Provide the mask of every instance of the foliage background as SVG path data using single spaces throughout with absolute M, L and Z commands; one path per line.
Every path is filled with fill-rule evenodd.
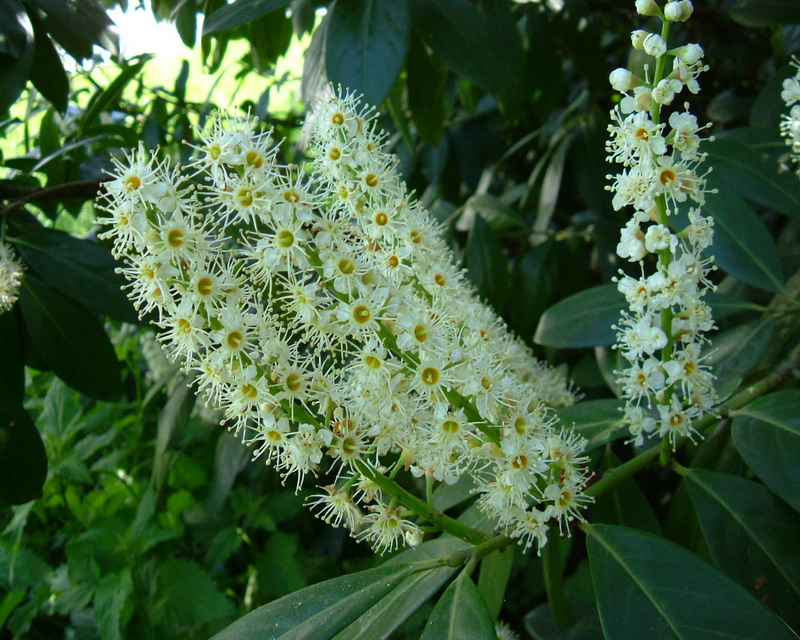
M 195 404 L 191 390 L 155 357 L 147 322 L 136 320 L 107 249 L 94 238 L 92 203 L 112 154 L 142 142 L 177 158 L 189 157 L 192 127 L 218 106 L 248 109 L 285 137 L 282 161 L 303 161 L 301 120 L 305 104 L 327 80 L 356 89 L 377 106 L 408 184 L 442 224 L 477 289 L 538 354 L 567 368 L 586 400 L 561 416 L 588 436 L 598 474 L 642 453 L 624 443 L 613 379 L 612 329 L 623 301 L 610 281 L 620 267 L 613 255 L 625 214 L 611 210 L 604 147 L 610 102 L 609 70 L 643 63 L 630 55 L 629 31 L 642 23 L 628 0 L 526 2 L 447 0 L 236 0 L 152 0 L 156 16 L 171 23 L 192 52 L 171 78 L 148 54 L 123 60 L 106 10 L 122 2 L 11 0 L 0 5 L 1 226 L 28 266 L 20 303 L 0 318 L 0 498 L 7 507 L 0 515 L 0 638 L 205 638 L 259 606 L 318 582 L 385 563 L 310 515 L 270 469 L 247 463 L 247 452 Z M 720 421 L 702 443 L 685 447 L 678 456 L 688 473 L 648 467 L 601 496 L 590 512 L 589 546 L 580 530 L 539 558 L 507 550 L 486 556 L 475 579 L 488 614 L 537 639 L 716 637 L 685 628 L 744 611 L 762 630 L 739 628 L 733 638 L 767 637 L 769 609 L 798 629 L 800 605 L 800 464 L 797 386 L 785 361 L 800 340 L 798 321 L 800 182 L 786 166 L 786 147 L 778 132 L 781 81 L 792 73 L 788 58 L 800 49 L 800 8 L 777 0 L 700 1 L 678 38 L 702 43 L 710 69 L 692 109 L 702 121 L 713 121 L 716 140 L 706 144 L 717 194 L 706 207 L 716 222 L 717 293 L 711 298 L 719 328 L 709 352 L 724 397 L 772 375 L 772 393 Z M 427 598 L 395 608 L 396 627 L 380 623 L 381 632 L 399 638 L 417 638 L 438 602 L 472 596 L 442 591 L 452 571 L 427 582 Z M 467 485 L 437 492 L 436 504 L 469 514 Z M 429 547 L 419 553 L 446 553 L 452 549 Z

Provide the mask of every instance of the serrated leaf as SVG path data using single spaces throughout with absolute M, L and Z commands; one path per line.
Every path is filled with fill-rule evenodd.
M 62 380 L 75 389 L 93 397 L 106 400 L 113 400 L 122 392 L 121 367 L 110 341 L 99 321 L 85 309 L 31 274 L 27 274 L 23 281 L 20 302 L 27 329 L 37 350 L 46 363 Z
M 713 244 L 708 251 L 714 256 L 716 264 L 732 275 L 749 284 L 774 292 L 780 292 L 784 287 L 784 280 L 777 247 L 765 225 L 746 202 L 724 183 L 715 181 L 711 175 L 708 181 L 709 186 L 718 189 L 718 193 L 708 195 L 703 212 L 714 218 L 715 232 Z
M 131 323 L 139 323 L 137 315 L 131 303 L 121 288 L 126 280 L 114 271 L 118 265 L 107 250 L 88 240 L 76 238 L 64 232 L 48 229 L 39 229 L 11 239 L 31 267 L 49 284 L 95 313 L 108 316 Z
M 463 571 L 447 588 L 437 603 L 419 640 L 496 640 L 494 624 L 478 589 L 469 577 Z
M 795 510 L 800 511 L 800 466 L 797 462 L 800 458 L 800 390 L 790 390 L 769 394 L 734 412 L 733 437 L 736 448 L 750 467 L 769 488 L 792 506 Z
M 380 105 L 389 93 L 405 61 L 409 45 L 410 21 L 408 6 L 406 0 L 396 0 L 389 2 L 378 0 L 339 0 L 331 7 L 326 39 L 325 58 L 327 78 L 332 82 L 362 93 L 366 101 L 373 105 Z
M 42 489 L 47 473 L 47 457 L 41 436 L 26 411 L 19 407 L 16 413 L 11 416 L 0 419 L 0 506 L 5 506 L 24 503 L 42 496 Z
M 346 627 L 417 570 L 412 563 L 392 566 L 385 566 L 339 577 L 319 583 L 276 600 L 244 616 L 214 636 L 213 640 L 327 640 Z
M 222 6 L 205 19 L 202 34 L 207 35 L 229 30 L 259 18 L 275 10 L 289 5 L 290 0 L 238 0 L 232 3 Z
M 226 597 L 206 570 L 194 561 L 185 559 L 173 559 L 160 564 L 155 580 L 153 593 L 150 600 L 148 610 L 159 626 L 168 630 L 168 637 L 175 637 L 181 629 L 200 625 L 231 616 L 235 610 L 230 600 Z
M 577 348 L 610 345 L 616 341 L 616 333 L 611 327 L 620 320 L 620 314 L 625 305 L 625 299 L 615 285 L 600 285 L 579 292 L 559 302 L 547 309 L 540 319 L 534 338 L 535 343 L 558 348 Z
M 130 567 L 119 572 L 106 574 L 97 586 L 94 597 L 94 616 L 100 636 L 103 640 L 122 640 L 124 626 L 123 609 L 127 600 L 133 593 L 133 583 Z
M 628 430 L 621 421 L 623 415 L 621 409 L 623 405 L 618 399 L 598 399 L 579 402 L 573 405 L 557 409 L 560 421 L 569 428 L 574 424 L 574 430 L 582 436 L 587 439 L 586 451 L 590 451 L 616 439 L 628 435 Z
M 685 472 L 685 480 L 711 555 L 716 565 L 745 588 L 753 591 L 794 628 L 800 623 L 800 550 L 795 539 L 800 527 L 800 516 L 776 498 L 761 484 L 731 475 L 700 469 L 689 468 Z
M 796 637 L 778 618 L 737 584 L 684 548 L 657 536 L 622 527 L 598 524 L 587 528 L 587 545 L 603 632 L 606 640 L 631 640 L 635 638 L 646 638 L 654 640 L 720 640 L 761 638 L 772 640 L 791 640 Z

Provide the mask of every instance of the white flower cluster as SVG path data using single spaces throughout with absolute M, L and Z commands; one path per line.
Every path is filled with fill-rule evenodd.
M 635 443 L 642 444 L 646 434 L 656 433 L 674 444 L 680 437 L 693 435 L 692 423 L 717 402 L 712 375 L 702 362 L 701 347 L 707 340 L 703 334 L 714 327 L 709 307 L 703 301 L 704 294 L 713 287 L 708 277 L 713 261 L 700 255 L 713 241 L 713 219 L 700 215 L 706 192 L 704 175 L 700 168 L 706 155 L 698 151 L 702 128 L 684 103 L 684 111 L 671 111 L 667 123 L 662 122 L 662 107 L 670 105 L 684 87 L 694 94 L 698 92 L 697 75 L 708 68 L 701 64 L 703 50 L 695 43 L 668 50 L 667 39 L 671 22 L 688 20 L 693 8 L 688 0 L 669 0 L 662 10 L 654 0 L 638 1 L 636 5 L 642 15 L 660 16 L 664 28 L 661 35 L 636 30 L 632 36 L 633 47 L 655 57 L 654 77 L 642 79 L 625 69 L 616 69 L 609 78 L 613 87 L 624 94 L 620 103 L 611 113 L 610 138 L 607 144 L 608 160 L 623 164 L 623 172 L 610 177 L 614 210 L 631 205 L 635 212 L 622 231 L 617 250 L 619 257 L 639 263 L 642 276 L 636 279 L 620 271 L 621 277 L 616 281 L 629 306 L 617 328 L 617 347 L 631 366 L 616 374 L 626 400 L 625 416 Z M 670 217 L 683 202 L 688 206 L 689 226 L 676 234 L 670 228 Z M 652 255 L 656 266 L 652 274 L 645 277 L 645 261 Z M 671 58 L 672 72 L 664 74 Z
M 0 314 L 11 309 L 19 297 L 19 291 L 23 275 L 23 265 L 10 245 L 4 241 L 0 240 Z
M 466 473 L 475 477 L 479 506 L 511 535 L 542 547 L 550 518 L 566 524 L 584 501 L 583 439 L 561 430 L 550 407 L 573 403 L 574 397 L 563 375 L 534 359 L 529 351 L 478 298 L 453 259 L 437 224 L 410 197 L 396 170 L 396 159 L 384 150 L 384 134 L 375 127 L 375 115 L 350 95 L 332 94 L 317 102 L 309 121 L 310 171 L 278 165 L 270 137 L 249 118 L 214 116 L 186 170 L 147 157 L 142 147 L 117 165 L 101 203 L 117 255 L 125 260 L 131 296 L 141 313 L 157 312 L 161 340 L 173 358 L 196 375 L 196 383 L 208 401 L 223 410 L 227 422 L 260 457 L 300 484 L 305 476 L 330 470 L 334 477 L 309 501 L 325 521 L 345 527 L 380 551 L 418 542 L 423 535 L 409 508 L 374 484 L 375 473 L 393 477 L 404 468 L 416 476 L 451 483 Z
M 791 150 L 792 161 L 797 165 L 797 172 L 800 173 L 800 61 L 793 59 L 792 64 L 797 70 L 794 76 L 784 80 L 781 97 L 789 110 L 788 114 L 783 114 L 781 118 L 780 130 Z

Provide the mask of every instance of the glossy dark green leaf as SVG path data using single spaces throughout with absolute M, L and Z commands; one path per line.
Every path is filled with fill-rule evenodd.
M 47 33 L 45 26 L 35 11 L 28 11 L 34 33 L 34 58 L 30 78 L 34 85 L 53 105 L 59 112 L 64 113 L 66 109 L 69 91 L 69 82 L 61 60 Z
M 577 348 L 608 345 L 615 343 L 616 335 L 611 327 L 620 321 L 620 313 L 625 304 L 625 299 L 618 291 L 616 285 L 600 285 L 577 293 L 559 302 L 545 311 L 540 320 L 533 341 L 546 346 L 561 348 Z
M 313 34 L 309 45 L 305 53 L 301 89 L 303 100 L 307 102 L 315 98 L 326 81 L 325 70 L 325 55 L 326 35 L 330 17 L 326 15 Z
M 706 350 L 708 355 L 705 361 L 717 377 L 717 389 L 723 396 L 732 391 L 744 377 L 752 371 L 764 356 L 772 341 L 775 325 L 774 319 L 768 317 L 740 324 L 718 334 L 713 337 L 711 344 Z
M 499 42 L 519 41 L 519 35 L 512 21 L 489 20 L 479 12 L 474 4 L 466 0 L 410 0 L 413 25 L 427 45 L 453 70 L 484 89 L 501 95 L 508 90 L 507 81 L 518 78 L 521 69 L 510 67 L 513 60 L 503 59 L 503 51 L 510 46 L 516 50 L 516 43 L 498 46 Z
M 750 467 L 769 488 L 800 512 L 800 434 L 800 390 L 790 390 L 769 394 L 734 412 L 733 437 L 736 448 Z
M 407 577 L 396 587 L 358 618 L 334 637 L 333 640 L 359 640 L 366 637 L 372 640 L 381 640 L 393 637 L 394 631 L 445 584 L 457 569 L 449 567 L 440 567 L 429 571 L 417 572 Z M 405 551 L 385 564 L 392 565 L 436 558 L 463 548 L 465 544 L 456 538 L 442 537 Z
M 414 33 L 411 37 L 407 59 L 407 78 L 406 83 L 408 108 L 413 122 L 421 139 L 432 145 L 439 144 L 444 130 L 444 123 L 446 112 L 444 90 L 448 75 L 448 71 L 433 55 L 429 53 L 419 37 Z
M 800 5 L 793 0 L 734 0 L 725 7 L 731 18 L 744 25 L 757 27 L 781 24 L 787 24 L 800 23 Z
M 328 580 L 283 597 L 257 609 L 243 617 L 214 636 L 212 640 L 327 640 L 346 627 L 416 571 L 412 563 L 392 566 L 384 566 Z
M 553 292 L 558 283 L 558 269 L 559 261 L 554 241 L 549 240 L 533 247 L 520 257 L 513 268 L 511 279 L 511 289 L 515 294 L 513 300 L 507 306 L 507 314 L 511 328 L 519 335 L 527 337 L 533 335 L 540 317 L 550 303 Z
M 20 405 L 13 416 L 6 416 L 4 412 L 0 417 L 0 506 L 21 504 L 40 497 L 47 473 L 47 457 L 40 434 L 27 413 Z
M 42 358 L 62 380 L 75 389 L 98 399 L 113 400 L 121 393 L 121 366 L 115 355 L 114 349 L 100 322 L 87 310 L 31 274 L 27 274 L 23 281 L 20 300 L 23 316 L 32 341 Z
M 598 496 L 592 509 L 592 522 L 626 526 L 658 534 L 661 534 L 661 527 L 653 509 L 634 477 L 630 477 L 613 486 L 608 492 Z M 602 467 L 603 471 L 619 466 L 622 462 L 610 449 L 605 456 Z
M 33 40 L 33 28 L 22 4 L 17 0 L 11 0 L 9 6 L 3 8 L 4 16 L 4 22 L 12 28 L 13 32 L 8 39 L 8 45 L 4 47 L 5 51 L 0 51 L 0 114 L 4 114 L 9 107 L 16 101 L 24 89 L 31 73 L 35 52 Z
M 249 34 L 250 50 L 250 59 L 258 72 L 265 73 L 272 69 L 280 57 L 285 54 L 292 40 L 293 31 L 291 22 L 291 18 L 287 17 L 284 10 L 277 10 L 247 24 L 247 30 Z
M 498 310 L 502 309 L 508 294 L 508 269 L 502 246 L 489 225 L 477 214 L 469 236 L 464 256 L 465 266 L 470 279 L 477 289 L 479 294 Z
M 574 424 L 574 430 L 588 440 L 585 450 L 590 451 L 628 434 L 628 430 L 622 423 L 622 402 L 616 399 L 599 399 L 583 401 L 557 410 L 560 421 L 569 429 Z
M 378 0 L 338 0 L 331 8 L 326 41 L 325 57 L 326 71 L 329 81 L 363 94 L 366 102 L 379 106 L 389 93 L 405 61 L 409 43 L 410 21 L 407 0 L 396 0 L 389 2 Z
M 721 180 L 744 197 L 758 204 L 796 218 L 800 218 L 800 183 L 795 174 L 788 172 L 780 172 L 775 160 L 759 150 L 731 139 L 722 139 L 704 145 L 704 151 L 708 151 L 708 159 L 714 166 L 713 181 Z
M 501 609 L 506 596 L 506 590 L 514 559 L 515 545 L 510 546 L 492 553 L 487 556 L 481 561 L 479 578 L 477 586 L 492 619 L 496 620 Z
M 207 35 L 224 31 L 240 26 L 265 15 L 275 10 L 288 6 L 291 0 L 237 0 L 232 3 L 219 8 L 206 18 L 203 28 L 203 34 Z
M 704 209 L 704 213 L 713 217 L 715 225 L 714 241 L 709 251 L 714 257 L 717 265 L 732 275 L 749 284 L 771 291 L 777 292 L 782 290 L 784 286 L 782 270 L 776 245 L 765 225 L 749 205 L 726 184 L 712 179 L 713 173 L 709 178 L 709 185 L 718 189 L 718 193 L 708 195 Z
M 118 40 L 113 22 L 101 5 L 94 0 L 29 0 L 45 12 L 45 27 L 55 40 L 72 56 L 78 60 L 92 57 L 92 45 L 98 45 L 113 53 L 118 51 Z
M 23 345 L 23 340 L 16 308 L 0 313 L 0 378 L 0 419 L 11 419 L 16 412 L 22 407 L 25 387 L 25 379 Z
M 800 526 L 800 516 L 775 497 L 761 484 L 735 476 L 701 469 L 687 469 L 684 476 L 712 558 L 716 565 L 745 588 L 752 591 L 793 627 L 800 625 L 800 546 L 796 539 Z
M 128 322 L 138 323 L 138 317 L 130 301 L 121 288 L 125 283 L 124 277 L 114 271 L 118 264 L 107 250 L 89 240 L 76 238 L 67 233 L 51 229 L 38 229 L 19 235 L 12 240 L 33 270 L 52 286 L 94 312 Z
M 437 603 L 419 640 L 496 640 L 494 624 L 478 589 L 469 577 L 462 572 L 448 587 Z
M 738 639 L 789 640 L 795 637 L 785 624 L 735 582 L 685 549 L 660 537 L 623 527 L 599 524 L 587 528 L 587 545 L 601 621 L 606 640 L 630 640 L 644 638 L 651 640 L 725 640 Z

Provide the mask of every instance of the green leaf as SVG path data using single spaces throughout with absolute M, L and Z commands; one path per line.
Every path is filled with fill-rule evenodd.
M 778 293 L 785 287 L 777 247 L 765 225 L 748 204 L 729 187 L 723 183 L 712 180 L 713 174 L 709 177 L 708 184 L 718 189 L 718 193 L 708 195 L 703 212 L 713 217 L 715 225 L 715 232 L 713 244 L 708 251 L 714 255 L 716 264 L 732 275 L 751 285 Z
M 372 640 L 380 640 L 392 637 L 392 633 L 447 582 L 456 569 L 449 567 L 441 567 L 428 571 L 415 573 L 407 577 L 395 588 L 342 631 L 335 636 L 333 640 L 359 640 L 366 637 Z M 436 558 L 466 547 L 466 544 L 455 538 L 441 537 L 405 551 L 387 561 L 385 565 L 393 565 Z
M 774 319 L 767 317 L 740 324 L 715 336 L 706 351 L 707 355 L 705 362 L 717 377 L 717 389 L 723 397 L 734 390 L 738 383 L 751 372 L 764 356 L 772 341 L 775 325 Z
M 511 545 L 505 548 L 495 551 L 484 558 L 481 562 L 478 583 L 478 589 L 482 597 L 492 619 L 496 621 L 505 599 L 507 586 L 514 560 L 515 545 Z
M 731 475 L 700 469 L 686 469 L 685 476 L 687 486 L 712 557 L 716 565 L 746 589 L 752 590 L 793 627 L 800 625 L 800 551 L 796 539 L 800 526 L 800 516 L 776 498 L 761 484 Z
M 800 23 L 800 5 L 794 0 L 733 0 L 726 8 L 731 18 L 736 21 L 747 26 L 761 27 L 776 24 L 787 24 Z
M 501 20 L 492 15 L 482 15 L 474 5 L 466 0 L 410 0 L 413 25 L 427 45 L 451 68 L 475 84 L 493 93 L 503 96 L 509 89 L 509 82 L 520 82 L 523 61 L 521 55 L 508 58 L 508 50 L 522 51 L 519 34 L 512 20 Z
M 132 304 L 121 288 L 125 283 L 124 277 L 114 271 L 118 264 L 107 250 L 88 240 L 76 238 L 64 232 L 48 229 L 38 229 L 10 239 L 33 269 L 52 286 L 99 315 L 105 315 L 131 323 L 140 323 Z
M 325 58 L 326 36 L 330 17 L 326 14 L 312 36 L 311 41 L 305 53 L 301 86 L 301 93 L 303 100 L 307 102 L 314 99 L 319 93 L 326 80 L 325 73 Z
M 275 10 L 288 6 L 291 0 L 237 0 L 237 1 L 219 8 L 206 18 L 203 28 L 203 34 L 207 35 L 224 31 L 240 26 L 265 15 Z
M 257 564 L 259 572 L 259 593 L 270 598 L 280 597 L 305 588 L 308 584 L 302 572 L 299 557 L 303 555 L 300 549 L 297 535 L 292 535 L 279 531 L 272 534 L 265 545 L 263 554 L 259 558 Z
M 0 506 L 7 506 L 15 504 L 21 504 L 40 497 L 47 472 L 47 457 L 40 434 L 27 413 L 20 407 L 17 413 L 9 418 L 3 417 L 0 421 Z
M 545 311 L 540 320 L 534 338 L 535 343 L 558 348 L 577 348 L 608 345 L 615 343 L 616 335 L 611 326 L 620 321 L 620 314 L 625 304 L 625 299 L 618 291 L 616 285 L 599 285 L 579 292 L 557 303 Z
M 590 451 L 628 434 L 628 430 L 621 421 L 622 417 L 622 403 L 616 399 L 600 399 L 580 402 L 557 410 L 560 421 L 568 428 L 574 423 L 574 430 L 582 436 L 587 439 L 586 451 Z
M 25 374 L 22 336 L 16 309 L 12 309 L 0 314 L 0 368 L 0 419 L 11 419 L 22 407 L 25 389 Z
M 464 257 L 465 265 L 470 279 L 477 289 L 479 294 L 498 310 L 502 309 L 508 294 L 508 269 L 502 246 L 489 225 L 481 216 L 476 215 L 473 227 L 469 235 Z
M 85 309 L 31 274 L 27 274 L 23 281 L 20 302 L 27 329 L 34 345 L 46 364 L 63 380 L 73 388 L 98 399 L 113 400 L 121 393 L 121 367 L 110 341 L 99 321 Z
M 549 304 L 558 280 L 558 269 L 559 261 L 555 241 L 548 240 L 533 247 L 520 257 L 513 268 L 511 279 L 511 289 L 515 294 L 513 300 L 506 308 L 510 326 L 519 335 L 527 337 L 533 334 L 540 318 Z
M 105 9 L 94 0 L 29 0 L 46 13 L 45 27 L 52 36 L 67 52 L 77 60 L 92 57 L 92 45 L 98 45 L 116 55 L 118 48 L 118 41 L 113 22 L 107 14 Z
M 45 26 L 35 11 L 28 10 L 28 15 L 32 23 L 34 35 L 34 56 L 30 79 L 34 85 L 54 106 L 62 115 L 66 110 L 69 91 L 69 82 L 61 60 L 47 33 Z
M 800 432 L 800 390 L 779 391 L 763 397 L 734 412 L 733 437 L 736 448 L 750 467 L 769 488 L 792 506 L 795 510 L 800 511 Z
M 463 571 L 448 587 L 437 603 L 419 640 L 496 640 L 494 624 L 478 589 L 469 577 Z
M 412 33 L 407 58 L 407 78 L 406 83 L 408 108 L 420 138 L 431 145 L 436 145 L 440 142 L 444 129 L 446 113 L 444 90 L 448 75 L 447 69 L 438 62 L 433 55 L 429 53 L 417 34 Z
M 800 218 L 800 182 L 795 174 L 790 172 L 779 173 L 779 167 L 773 158 L 759 150 L 731 139 L 725 139 L 702 145 L 715 169 L 712 175 L 714 183 L 720 179 L 744 197 L 756 203 L 795 218 Z
M 782 622 L 738 585 L 682 547 L 657 536 L 622 527 L 601 524 L 587 527 L 587 545 L 601 621 L 606 640 L 631 640 L 635 638 L 688 640 L 741 639 L 789 640 L 796 637 Z
M 661 527 L 652 507 L 635 479 L 630 477 L 615 485 L 607 492 L 597 498 L 592 511 L 592 522 L 627 526 L 658 534 L 661 534 Z M 606 454 L 602 467 L 603 471 L 620 466 L 621 461 L 610 449 Z
M 364 94 L 365 101 L 373 105 L 380 105 L 389 93 L 405 61 L 409 44 L 410 22 L 407 0 L 396 0 L 389 2 L 378 0 L 337 0 L 331 8 L 326 40 L 325 59 L 328 80 Z
M 392 566 L 384 566 L 328 580 L 283 597 L 257 609 L 241 618 L 214 636 L 212 640 L 327 640 L 346 627 L 416 571 L 415 564 L 403 564 Z
M 118 99 L 124 89 L 131 80 L 138 75 L 146 63 L 153 56 L 145 55 L 132 64 L 126 63 L 111 83 L 104 89 L 95 94 L 86 110 L 80 118 L 80 137 L 85 137 L 87 130 L 99 116 L 102 112 L 106 111 L 113 102 Z
M 35 49 L 33 41 L 33 28 L 23 6 L 18 0 L 12 0 L 10 7 L 4 7 L 2 11 L 14 14 L 13 18 L 9 15 L 3 15 L 4 23 L 13 24 L 14 36 L 9 38 L 10 42 L 0 54 L 0 114 L 4 114 L 19 97 L 26 85 L 31 72 L 35 54 Z
M 185 559 L 175 559 L 164 562 L 159 566 L 154 585 L 154 591 L 148 604 L 148 611 L 158 625 L 167 630 L 166 637 L 177 637 L 179 631 L 232 616 L 235 610 L 232 603 L 219 588 L 208 572 L 194 561 Z
M 110 573 L 105 575 L 98 585 L 94 597 L 94 616 L 100 637 L 104 640 L 122 640 L 124 625 L 124 609 L 126 601 L 133 595 L 133 582 L 130 568 L 126 568 L 118 573 Z
M 157 487 L 162 486 L 169 470 L 169 460 L 167 454 L 168 448 L 186 426 L 197 397 L 188 385 L 181 379 L 160 414 L 158 420 L 156 443 L 153 465 L 153 479 Z

